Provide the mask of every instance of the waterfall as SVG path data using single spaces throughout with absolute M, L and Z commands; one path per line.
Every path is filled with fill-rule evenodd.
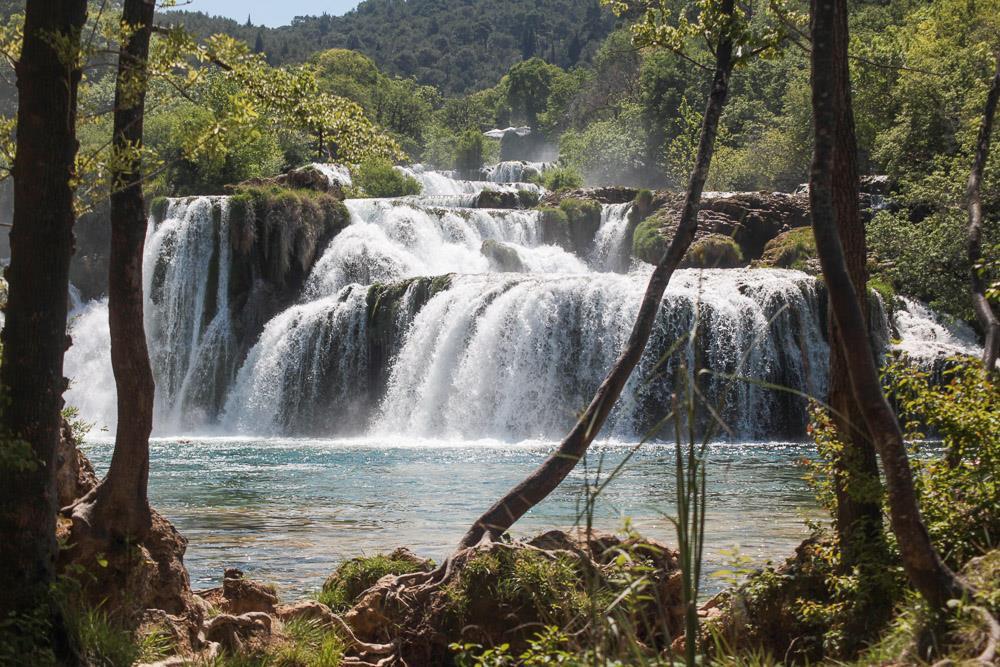
M 332 295 L 350 283 L 368 284 L 392 281 L 407 277 L 453 273 L 483 273 L 490 269 L 489 259 L 482 253 L 483 241 L 490 240 L 502 242 L 519 255 L 524 266 L 539 271 L 572 272 L 586 269 L 580 260 L 563 249 L 552 246 L 542 247 L 540 214 L 536 211 L 469 209 L 429 206 L 416 201 L 388 199 L 347 200 L 352 224 L 334 239 L 313 270 L 306 288 L 309 298 Z
M 525 183 L 529 178 L 539 176 L 552 167 L 552 163 L 539 162 L 505 161 L 491 167 L 484 168 L 483 172 L 488 182 L 501 184 L 518 183 Z
M 600 226 L 595 237 L 594 246 L 588 261 L 595 270 L 622 272 L 628 270 L 631 259 L 631 249 L 629 245 L 631 241 L 629 214 L 632 203 L 603 205 Z
M 148 233 L 144 258 L 145 324 L 157 389 L 157 424 L 162 427 L 179 428 L 203 421 L 202 412 L 212 413 L 221 399 L 219 382 L 233 371 L 232 326 L 228 301 L 231 258 L 228 197 L 197 197 L 171 200 L 163 221 L 153 220 Z
M 351 420 L 352 415 L 363 414 L 366 397 L 367 364 L 366 337 L 366 289 L 354 285 L 347 288 L 340 294 L 293 307 L 271 320 L 239 371 L 225 408 L 223 423 L 230 431 L 259 434 L 348 432 L 360 425 Z
M 292 285 L 274 283 L 260 266 L 270 261 L 271 245 L 240 217 L 231 219 L 228 197 L 193 197 L 170 200 L 161 220 L 150 220 L 144 262 L 146 329 L 157 387 L 155 432 L 162 435 L 204 431 L 253 435 L 354 435 L 372 433 L 420 437 L 527 439 L 562 437 L 592 396 L 628 338 L 652 267 L 630 260 L 629 204 L 605 205 L 593 244 L 578 256 L 545 241 L 552 235 L 539 211 L 478 209 L 455 204 L 489 187 L 519 189 L 520 183 L 487 185 L 416 167 L 408 169 L 427 189 L 418 198 L 347 200 L 350 224 L 332 238 Z M 750 439 L 803 436 L 807 420 L 805 395 L 825 395 L 828 352 L 824 331 L 825 309 L 814 278 L 798 271 L 761 269 L 697 270 L 678 270 L 667 291 L 648 349 L 610 417 L 606 433 L 634 442 L 667 416 L 681 366 L 706 370 L 697 377 L 698 390 L 714 408 L 698 410 L 696 427 L 704 431 L 718 415 L 724 437 Z M 114 428 L 116 400 L 109 358 L 106 302 L 94 302 L 75 310 L 65 368 L 73 381 L 66 398 L 89 420 Z M 876 341 L 922 362 L 932 364 L 944 354 L 978 354 L 972 332 L 943 322 L 920 303 L 902 298 L 897 309 L 875 309 Z M 496 167 L 497 179 L 515 176 L 516 167 Z M 268 216 L 266 225 L 291 223 Z
M 543 189 L 538 185 L 531 183 L 506 181 L 502 182 L 484 181 L 456 180 L 449 175 L 441 172 L 426 169 L 421 165 L 414 165 L 410 167 L 396 167 L 400 172 L 417 180 L 422 186 L 422 195 L 436 197 L 448 196 L 453 197 L 465 197 L 457 200 L 466 206 L 470 205 L 477 194 L 487 189 L 509 192 L 524 190 L 536 193 L 542 193 Z
M 926 366 L 932 366 L 936 360 L 955 355 L 981 356 L 982 350 L 979 346 L 974 331 L 964 323 L 948 321 L 924 304 L 906 297 L 898 297 L 899 307 L 894 314 L 894 323 L 899 339 L 892 345 L 893 349 Z
M 552 438 L 564 434 L 600 384 L 628 336 L 645 286 L 645 272 L 631 275 L 571 276 L 467 276 L 450 289 L 435 296 L 416 316 L 393 368 L 388 390 L 373 428 L 383 432 L 475 438 Z M 670 403 L 676 359 L 656 370 L 657 360 L 678 341 L 693 335 L 682 348 L 692 363 L 696 357 L 717 373 L 733 373 L 756 381 L 785 384 L 816 394 L 825 391 L 826 345 L 822 337 L 814 281 L 803 273 L 774 271 L 704 272 L 680 271 L 668 292 L 649 349 L 610 419 L 610 432 L 633 439 L 665 415 Z M 751 439 L 783 430 L 783 423 L 805 420 L 804 401 L 788 403 L 756 385 L 719 376 L 708 379 L 707 394 L 718 402 L 733 434 Z

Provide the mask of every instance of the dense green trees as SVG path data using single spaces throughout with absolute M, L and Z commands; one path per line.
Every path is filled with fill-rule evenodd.
M 193 12 L 163 15 L 167 20 L 180 21 L 199 37 L 217 33 L 229 34 L 253 46 L 260 34 L 264 52 L 273 65 L 307 61 L 319 49 L 344 48 L 358 51 L 373 59 L 382 70 L 392 75 L 416 79 L 420 84 L 436 86 L 448 95 L 462 94 L 493 85 L 511 65 L 536 56 L 565 68 L 587 61 L 615 23 L 609 12 L 602 10 L 597 0 L 509 0 L 500 4 L 491 0 L 440 0 L 433 2 L 400 2 L 396 0 L 367 0 L 343 17 L 321 16 L 296 18 L 289 27 L 267 29 Z

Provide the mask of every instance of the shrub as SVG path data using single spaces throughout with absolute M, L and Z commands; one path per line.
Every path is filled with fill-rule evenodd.
M 534 191 L 519 189 L 517 195 L 519 203 L 522 208 L 533 208 L 539 204 L 540 198 L 540 194 Z
M 735 268 L 744 265 L 742 252 L 738 244 L 730 237 L 719 234 L 713 234 L 696 241 L 691 245 L 680 266 L 684 268 Z
M 633 233 L 633 255 L 640 260 L 650 263 L 657 263 L 662 256 L 666 249 L 666 240 L 660 230 L 668 221 L 669 212 L 662 212 L 651 215 L 637 225 Z
M 362 593 L 373 586 L 378 580 L 387 575 L 399 575 L 428 570 L 431 562 L 421 560 L 402 550 L 398 550 L 389 555 L 379 554 L 373 556 L 356 558 L 342 564 L 324 583 L 323 587 L 316 599 L 336 612 L 346 611 Z
M 814 260 L 818 257 L 812 227 L 800 227 L 781 234 L 770 241 L 766 245 L 758 266 L 769 268 L 786 268 L 807 271 L 811 270 L 810 260 Z
M 547 190 L 555 192 L 567 190 L 577 189 L 583 186 L 583 178 L 577 170 L 569 167 L 555 167 L 544 172 L 541 177 L 541 183 Z
M 366 197 L 380 198 L 397 197 L 420 194 L 422 188 L 421 184 L 414 178 L 396 169 L 389 160 L 370 160 L 361 164 L 354 172 L 354 181 L 355 187 L 360 189 Z

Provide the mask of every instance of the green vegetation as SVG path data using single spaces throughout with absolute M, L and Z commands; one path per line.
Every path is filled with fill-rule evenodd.
M 368 0 L 343 16 L 326 15 L 296 18 L 291 26 L 273 29 L 192 12 L 164 14 L 165 21 L 181 22 L 199 37 L 221 32 L 239 38 L 250 46 L 258 45 L 274 65 L 306 61 L 316 49 L 345 48 L 362 52 L 394 75 L 409 77 L 453 95 L 478 90 L 496 81 L 509 63 L 539 55 L 566 68 L 586 61 L 615 22 L 610 13 L 601 9 L 598 0 L 542 0 L 512 0 L 499 5 L 488 0 L 401 3 L 382 0 Z
M 690 247 L 681 264 L 682 268 L 734 268 L 744 265 L 743 254 L 738 244 L 730 237 L 719 234 L 712 234 L 706 237 L 696 240 Z
M 583 178 L 578 170 L 570 167 L 555 167 L 543 173 L 540 178 L 540 183 L 548 190 L 554 192 L 577 189 L 583 186 Z
M 633 246 L 632 251 L 634 256 L 643 261 L 654 264 L 659 261 L 666 249 L 666 240 L 660 231 L 668 221 L 669 213 L 664 211 L 655 213 L 638 224 L 633 233 Z
M 338 613 L 347 610 L 358 597 L 383 577 L 390 574 L 399 575 L 428 570 L 430 563 L 416 558 L 408 553 L 398 551 L 388 555 L 380 554 L 368 557 L 359 557 L 344 563 L 327 579 L 316 599 Z
M 818 257 L 812 227 L 801 227 L 781 234 L 767 243 L 759 263 L 761 267 L 780 268 L 787 268 L 813 272 L 818 268 L 817 261 Z
M 361 164 L 354 170 L 353 177 L 355 187 L 363 196 L 377 198 L 396 197 L 421 194 L 422 186 L 416 179 L 396 169 L 389 160 L 370 160 Z

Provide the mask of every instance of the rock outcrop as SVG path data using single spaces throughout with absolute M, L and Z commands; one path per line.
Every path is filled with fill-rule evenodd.
M 400 663 L 415 667 L 448 664 L 453 657 L 451 643 L 473 643 L 488 647 L 509 644 L 512 654 L 517 656 L 542 625 L 557 625 L 565 632 L 584 638 L 592 628 L 586 621 L 590 595 L 629 596 L 626 581 L 631 567 L 642 571 L 646 585 L 633 603 L 624 606 L 622 622 L 634 627 L 645 646 L 665 648 L 682 629 L 681 583 L 676 552 L 652 541 L 575 530 L 548 532 L 526 542 L 486 543 L 457 552 L 436 572 L 384 577 L 358 597 L 344 618 L 362 652 L 386 646 Z
M 176 638 L 176 645 L 192 649 L 201 647 L 202 641 L 199 635 L 205 607 L 192 592 L 187 571 L 183 563 L 187 541 L 164 516 L 151 509 L 152 524 L 148 535 L 141 543 L 129 545 L 96 554 L 83 545 L 74 543 L 71 520 L 61 517 L 57 529 L 57 537 L 66 542 L 68 548 L 60 550 L 59 569 L 77 580 L 79 584 L 79 604 L 101 609 L 127 627 L 135 628 L 152 624 L 160 625 Z M 69 500 L 63 506 L 70 504 L 95 488 L 98 482 L 90 463 L 78 448 L 70 427 L 64 424 L 58 456 L 57 491 L 60 501 Z

